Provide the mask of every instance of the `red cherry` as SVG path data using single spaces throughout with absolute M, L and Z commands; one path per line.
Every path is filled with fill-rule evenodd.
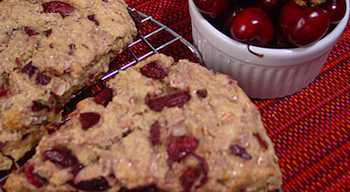
M 230 5 L 228 1 L 226 0 L 194 0 L 195 5 L 198 7 L 201 13 L 212 18 L 216 18 L 223 15 L 224 14 L 229 11 L 230 7 Z
M 288 41 L 293 44 L 299 46 L 307 45 L 320 39 L 325 35 L 328 30 L 330 23 L 329 17 L 326 11 L 318 7 L 303 7 L 298 5 L 292 0 L 291 0 L 283 6 L 281 11 L 280 20 L 280 26 L 283 34 Z
M 228 29 L 230 29 L 231 25 L 232 22 L 234 17 L 241 11 L 244 9 L 242 8 L 237 8 L 233 10 L 232 13 L 229 14 L 224 20 L 224 27 Z
M 344 17 L 346 10 L 346 5 L 345 0 L 329 0 L 324 4 L 323 3 L 322 8 L 325 9 L 328 13 L 330 17 L 331 22 L 333 23 L 337 23 Z
M 233 18 L 230 29 L 231 35 L 233 38 L 239 41 L 248 43 L 262 46 L 266 45 L 272 41 L 274 36 L 274 31 L 272 23 L 270 19 L 266 13 L 260 8 L 251 7 L 245 9 L 241 11 Z

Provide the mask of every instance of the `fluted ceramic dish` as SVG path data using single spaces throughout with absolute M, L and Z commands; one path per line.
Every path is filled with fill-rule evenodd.
M 334 29 L 321 40 L 308 46 L 302 48 L 284 49 L 263 48 L 254 46 L 250 47 L 252 51 L 263 55 L 263 57 L 259 57 L 249 52 L 246 44 L 241 43 L 232 39 L 219 31 L 206 20 L 199 12 L 192 0 L 189 0 L 189 5 L 192 22 L 192 27 L 194 42 L 201 53 L 206 66 L 217 71 L 228 74 L 238 81 L 240 85 L 250 97 L 257 98 L 272 98 L 281 97 L 293 94 L 305 87 L 315 79 L 320 73 L 321 69 L 325 63 L 332 48 L 346 27 L 349 17 L 349 0 L 346 1 L 346 15 Z

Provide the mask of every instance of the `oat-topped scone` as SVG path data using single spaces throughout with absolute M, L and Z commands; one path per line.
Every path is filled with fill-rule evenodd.
M 256 108 L 233 80 L 224 75 L 215 74 L 196 64 L 183 60 L 176 63 L 170 58 L 163 55 L 156 55 L 121 73 L 108 82 L 108 87 L 95 97 L 82 101 L 64 124 L 56 127 L 56 132 L 44 137 L 37 148 L 37 154 L 22 169 L 19 173 L 11 175 L 5 185 L 6 192 L 39 191 L 109 191 L 113 192 L 138 191 L 156 191 L 183 192 L 202 191 L 208 192 L 257 191 L 273 191 L 281 186 L 281 175 L 272 144 L 265 131 Z
M 121 0 L 64 0 L 60 1 L 40 0 L 2 0 L 0 4 L 0 140 L 0 170 L 8 165 L 8 157 L 18 160 L 40 138 L 41 134 L 38 130 L 40 126 L 57 118 L 54 112 L 71 96 L 73 92 L 80 88 L 90 81 L 94 81 L 99 75 L 107 70 L 109 59 L 113 52 L 118 52 L 131 41 L 136 32 L 134 24 L 128 13 L 125 3 Z

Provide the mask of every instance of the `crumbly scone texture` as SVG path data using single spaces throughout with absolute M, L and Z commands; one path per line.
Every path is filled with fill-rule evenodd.
M 57 131 L 44 137 L 37 148 L 37 153 L 24 167 L 21 172 L 10 176 L 5 185 L 6 192 L 49 191 L 140 191 L 152 191 L 187 192 L 198 191 L 209 192 L 254 191 L 271 191 L 281 187 L 281 175 L 272 143 L 263 127 L 258 110 L 239 87 L 236 82 L 225 75 L 217 74 L 187 60 L 174 62 L 172 58 L 162 55 L 156 55 L 119 74 L 108 82 L 107 87 L 95 97 L 81 101 L 65 123 L 56 127 Z
M 42 134 L 39 130 L 40 126 L 59 118 L 57 114 L 57 108 L 61 107 L 70 97 L 76 91 L 85 85 L 95 80 L 100 75 L 108 70 L 109 59 L 113 52 L 119 52 L 132 40 L 136 33 L 136 29 L 132 20 L 127 11 L 127 6 L 123 0 L 62 0 L 58 1 L 42 0 L 1 0 L 0 5 L 0 142 L 0 171 L 4 167 L 8 167 L 8 159 L 1 156 L 9 156 L 16 160 L 20 159 L 38 140 Z

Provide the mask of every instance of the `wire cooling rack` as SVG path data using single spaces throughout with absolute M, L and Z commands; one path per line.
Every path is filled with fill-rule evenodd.
M 162 50 L 170 46 L 176 42 L 179 41 L 184 45 L 191 51 L 194 56 L 196 56 L 200 63 L 202 62 L 202 58 L 199 51 L 189 42 L 184 38 L 180 35 L 168 27 L 152 17 L 138 11 L 134 8 L 127 8 L 130 14 L 134 20 L 137 27 L 140 30 L 146 26 L 151 28 L 151 31 L 139 31 L 137 40 L 128 45 L 126 50 L 132 57 L 132 59 L 126 63 L 122 64 L 120 68 L 113 70 L 109 72 L 101 78 L 102 82 L 116 75 L 121 71 L 126 69 L 134 65 L 148 57 L 154 54 L 158 53 Z M 159 37 L 162 39 L 166 40 L 159 45 L 154 44 L 150 39 L 164 32 L 169 33 L 167 34 L 171 36 L 171 39 Z M 132 49 L 143 44 L 147 46 L 150 50 L 140 55 L 139 55 Z M 141 33 L 146 32 L 146 35 Z

